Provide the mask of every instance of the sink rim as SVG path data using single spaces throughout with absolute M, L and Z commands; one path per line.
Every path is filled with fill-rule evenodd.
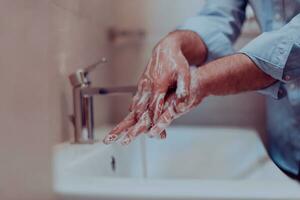
M 120 198 L 125 196 L 133 198 L 137 197 L 170 198 L 174 197 L 191 198 L 232 198 L 266 198 L 279 199 L 300 197 L 300 190 L 299 186 L 296 182 L 292 181 L 256 180 L 233 180 L 228 179 L 224 180 L 220 179 L 209 180 L 203 179 L 146 179 L 131 177 L 106 177 L 104 176 L 95 178 L 86 176 L 81 176 L 71 177 L 67 175 L 64 177 L 57 177 L 54 181 L 54 190 L 57 194 L 66 195 L 78 195 L 112 197 Z M 60 144 L 54 146 L 54 155 L 61 153 L 71 153 L 74 157 L 69 159 L 84 159 L 88 156 L 92 156 L 98 153 L 110 148 L 110 147 L 103 144 L 86 145 L 76 145 L 67 142 Z M 181 126 L 181 128 L 214 129 L 223 129 L 232 130 L 232 127 L 199 127 Z M 110 127 L 96 129 L 97 136 L 103 136 Z M 253 132 L 255 130 L 233 127 L 234 130 L 245 130 Z M 73 151 L 78 151 L 82 155 L 77 155 Z M 117 192 L 111 187 L 113 186 L 117 188 Z M 213 189 L 218 192 L 212 192 Z M 163 186 L 164 190 L 160 190 Z

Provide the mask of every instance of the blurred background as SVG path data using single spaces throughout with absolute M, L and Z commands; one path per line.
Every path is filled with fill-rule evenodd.
M 0 0 L 0 70 L 0 91 L 2 91 L 0 107 L 1 138 L 0 143 L 0 199 L 17 199 L 22 196 L 26 199 L 47 199 L 52 197 L 51 186 L 51 149 L 54 144 L 69 140 L 73 132 L 73 128 L 68 117 L 72 112 L 72 90 L 68 79 L 68 75 L 78 69 L 86 66 L 95 62 L 104 56 L 108 58 L 109 62 L 99 67 L 92 75 L 92 81 L 95 86 L 119 86 L 136 84 L 139 77 L 145 66 L 154 46 L 161 38 L 181 24 L 189 17 L 195 15 L 202 7 L 204 0 L 27 0 Z M 212 126 L 227 126 L 250 127 L 260 131 L 264 131 L 264 98 L 256 93 L 245 94 L 225 97 L 208 97 L 199 108 L 176 121 L 174 125 Z M 100 96 L 95 98 L 95 123 L 97 128 L 107 124 L 115 124 L 127 114 L 131 96 L 124 96 Z M 237 49 L 245 44 L 259 33 L 259 29 L 253 17 L 252 10 L 247 8 L 248 20 L 243 29 L 243 33 L 236 45 Z

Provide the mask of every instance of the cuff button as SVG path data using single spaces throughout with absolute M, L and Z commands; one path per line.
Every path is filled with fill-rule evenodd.
M 285 75 L 284 80 L 286 81 L 288 81 L 292 78 L 288 75 Z

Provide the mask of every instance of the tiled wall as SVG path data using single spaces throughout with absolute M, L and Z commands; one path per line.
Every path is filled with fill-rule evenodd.
M 106 30 L 111 21 L 110 0 L 0 0 L 0 92 L 1 90 L 0 111 L 1 137 L 0 142 L 0 199 L 6 200 L 15 199 L 33 200 L 38 199 L 52 199 L 51 165 L 53 144 L 65 140 L 72 128 L 67 117 L 72 112 L 71 99 L 71 88 L 67 78 L 70 73 L 79 68 L 92 63 L 104 55 L 110 57 L 110 52 L 106 37 Z M 97 123 L 105 123 L 109 116 L 107 99 L 97 98 L 95 105 L 100 112 L 96 112 Z M 96 84 L 110 84 L 110 64 L 96 70 L 92 78 Z

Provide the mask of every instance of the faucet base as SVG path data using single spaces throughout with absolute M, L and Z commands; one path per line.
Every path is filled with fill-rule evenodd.
M 99 140 L 93 139 L 95 140 L 91 140 L 77 141 L 72 141 L 71 144 L 94 144 L 99 142 Z

